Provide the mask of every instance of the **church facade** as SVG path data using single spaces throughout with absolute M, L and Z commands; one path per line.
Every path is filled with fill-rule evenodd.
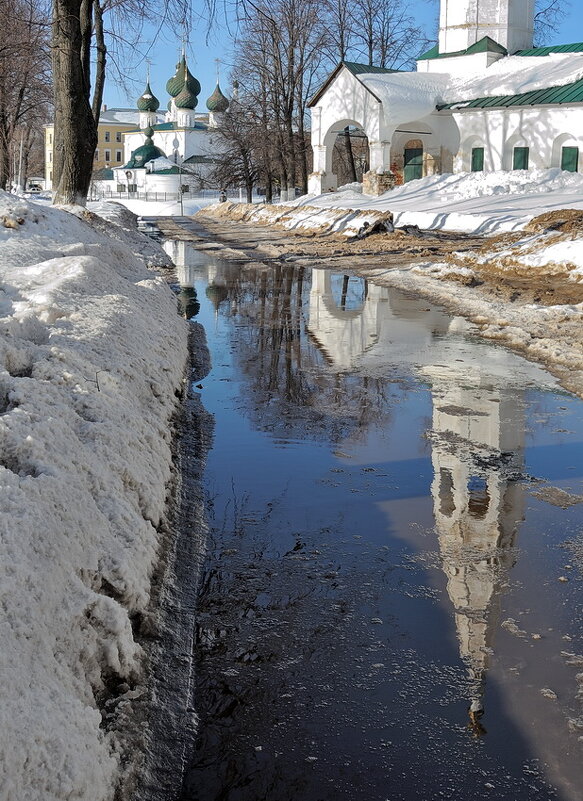
M 416 72 L 387 70 L 349 62 L 340 63 L 311 101 L 314 171 L 310 178 L 310 192 L 316 194 L 338 188 L 331 158 L 336 135 L 348 126 L 365 132 L 369 144 L 369 170 L 364 177 L 364 192 L 377 195 L 397 184 L 438 173 L 560 168 L 571 171 L 583 171 L 583 44 L 533 48 L 534 0 L 441 0 L 439 43 L 418 59 Z
M 99 190 L 144 195 L 192 193 L 206 186 L 213 168 L 216 143 L 213 139 L 222 117 L 229 107 L 229 101 L 223 94 L 218 83 L 215 90 L 206 102 L 207 113 L 196 113 L 201 84 L 190 72 L 184 52 L 174 75 L 167 81 L 166 90 L 170 98 L 165 113 L 160 113 L 160 102 L 151 89 L 149 77 L 145 90 L 137 101 L 137 126 L 123 133 L 124 158 L 107 179 L 99 182 Z

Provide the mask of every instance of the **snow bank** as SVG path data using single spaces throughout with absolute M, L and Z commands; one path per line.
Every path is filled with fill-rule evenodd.
M 0 532 L 1 672 L 4 698 L 0 713 L 0 800 L 5 801 L 103 801 L 111 799 L 120 774 L 121 740 L 115 723 L 139 692 L 143 657 L 132 630 L 148 607 L 150 580 L 157 550 L 157 529 L 165 507 L 166 488 L 171 476 L 170 421 L 186 358 L 186 327 L 176 314 L 175 300 L 163 280 L 149 272 L 136 254 L 136 238 L 78 208 L 69 213 L 0 194 Z
M 534 217 L 546 211 L 566 208 L 583 209 L 583 175 L 555 169 L 542 170 L 436 175 L 413 181 L 389 191 L 380 197 L 360 196 L 352 189 L 315 196 L 307 195 L 283 205 L 290 207 L 308 206 L 312 208 L 311 218 L 315 228 L 320 224 L 312 209 L 320 208 L 328 215 L 332 209 L 339 220 L 349 210 L 372 212 L 392 211 L 397 225 L 418 225 L 423 228 L 437 230 L 456 230 L 471 233 L 496 233 L 520 230 Z

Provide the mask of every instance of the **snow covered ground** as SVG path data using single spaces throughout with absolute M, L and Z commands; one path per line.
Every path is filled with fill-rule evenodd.
M 583 210 L 583 175 L 553 169 L 544 171 L 522 171 L 445 175 L 433 176 L 410 182 L 394 189 L 377 198 L 363 195 L 360 184 L 351 184 L 336 191 L 317 196 L 307 195 L 277 206 L 253 206 L 225 204 L 225 209 L 213 205 L 211 213 L 216 216 L 227 216 L 261 224 L 275 224 L 285 229 L 304 233 L 313 232 L 354 236 L 365 222 L 372 222 L 391 211 L 396 226 L 416 225 L 425 230 L 445 230 L 488 235 L 522 231 L 537 216 L 566 209 Z M 514 247 L 513 243 L 493 246 L 492 255 L 483 249 L 482 259 L 504 256 L 507 260 L 541 268 L 550 263 L 564 265 L 575 280 L 583 280 L 583 229 L 577 230 L 572 227 L 569 233 L 540 231 Z
M 398 187 L 377 198 L 366 196 L 355 190 L 355 185 L 319 196 L 304 196 L 285 205 L 298 208 L 298 218 L 302 218 L 299 208 L 307 206 L 328 210 L 351 209 L 369 212 L 392 211 L 397 226 L 417 224 L 421 228 L 435 230 L 453 230 L 479 234 L 489 234 L 520 230 L 534 217 L 545 212 L 565 208 L 583 209 L 583 175 L 553 169 L 544 171 L 538 170 L 483 173 L 467 173 L 430 176 Z
M 123 746 L 119 723 L 141 691 L 144 655 L 134 636 L 133 623 L 147 613 L 151 575 L 157 558 L 158 532 L 171 476 L 171 419 L 183 376 L 187 350 L 186 324 L 177 316 L 174 297 L 163 280 L 147 269 L 144 262 L 165 263 L 155 245 L 131 230 L 122 210 L 109 208 L 109 214 L 128 229 L 80 209 L 58 210 L 0 192 L 0 603 L 0 669 L 3 703 L 0 709 L 0 801 L 110 801 L 119 778 Z

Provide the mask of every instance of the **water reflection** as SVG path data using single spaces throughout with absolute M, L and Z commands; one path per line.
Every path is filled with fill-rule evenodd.
M 431 376 L 433 401 L 432 460 L 434 471 L 432 487 L 435 520 L 444 571 L 447 577 L 447 591 L 455 612 L 455 622 L 461 657 L 467 666 L 469 675 L 468 689 L 470 725 L 477 736 L 486 732 L 481 723 L 486 674 L 494 643 L 494 633 L 499 624 L 498 599 L 515 559 L 515 541 L 524 510 L 524 484 L 520 482 L 524 466 L 524 412 L 523 391 L 513 386 L 510 380 L 505 388 L 494 385 L 485 365 L 467 369 L 424 368 L 425 374 Z
M 430 383 L 433 407 L 433 426 L 430 439 L 434 477 L 431 487 L 436 528 L 449 597 L 453 607 L 460 654 L 469 671 L 468 695 L 470 726 L 477 736 L 486 733 L 481 722 L 486 675 L 498 621 L 499 596 L 515 559 L 515 541 L 524 510 L 524 486 L 520 481 L 524 464 L 524 387 L 529 378 L 521 373 L 507 377 L 502 387 L 499 380 L 505 371 L 505 356 L 493 360 L 491 351 L 475 342 L 470 352 L 465 335 L 469 327 L 463 319 L 451 317 L 420 300 L 362 280 L 313 269 L 310 297 L 308 331 L 336 370 L 352 370 L 403 362 L 418 366 Z M 338 302 L 338 283 L 342 282 L 341 303 Z M 354 302 L 347 307 L 350 286 Z M 481 350 L 485 359 L 475 358 Z
M 532 721 L 509 717 L 493 680 L 485 703 L 486 677 L 492 665 L 502 597 L 517 557 L 517 539 L 525 511 L 525 390 L 553 383 L 540 370 L 505 352 L 474 339 L 467 323 L 410 296 L 345 275 L 282 265 L 261 269 L 223 263 L 210 256 L 199 270 L 208 319 L 214 320 L 217 373 L 204 389 L 229 411 L 231 422 L 218 420 L 217 433 L 230 424 L 224 453 L 215 453 L 218 481 L 234 476 L 228 488 L 212 488 L 227 507 L 240 501 L 231 497 L 252 472 L 257 474 L 249 511 L 214 522 L 217 539 L 204 589 L 201 646 L 208 667 L 199 666 L 202 697 L 209 699 L 203 740 L 184 798 L 193 801 L 280 799 L 391 799 L 435 798 L 445 784 L 430 774 L 442 770 L 455 777 L 444 796 L 466 801 L 487 760 L 480 748 L 491 748 L 498 768 L 499 797 L 550 799 L 556 796 L 537 777 L 521 776 L 521 762 L 530 752 L 523 740 Z M 420 614 L 421 596 L 397 596 L 395 553 L 383 551 L 423 516 L 425 507 L 431 516 L 431 539 L 414 543 L 413 549 L 432 549 L 439 554 L 444 605 L 429 601 Z M 395 765 L 379 739 L 392 740 L 396 716 L 404 744 L 396 759 L 400 775 L 413 777 L 382 790 Z M 400 662 L 402 643 L 413 640 L 427 660 Z M 453 710 L 428 712 L 443 686 Z M 456 666 L 454 679 L 440 676 L 434 662 L 446 664 L 450 654 Z M 302 767 L 321 741 L 327 744 L 307 773 Z M 423 706 L 414 699 L 423 689 L 424 675 L 430 676 Z M 463 731 L 467 722 L 472 735 L 492 734 L 478 744 Z M 405 620 L 402 629 L 385 623 L 392 614 Z M 388 664 L 396 669 L 376 682 L 375 675 Z M 354 536 L 370 549 L 355 553 Z M 427 617 L 412 635 L 414 616 Z M 512 755 L 506 756 L 505 734 L 512 740 Z M 303 731 L 311 750 L 301 751 Z M 435 580 L 419 576 L 419 588 Z M 457 759 L 467 772 L 458 778 Z M 385 604 L 383 615 L 370 611 Z

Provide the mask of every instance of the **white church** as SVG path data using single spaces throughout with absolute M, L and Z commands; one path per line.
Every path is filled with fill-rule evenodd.
M 437 173 L 560 168 L 575 172 L 583 169 L 583 43 L 551 47 L 533 47 L 534 10 L 535 0 L 441 0 L 439 43 L 418 59 L 416 72 L 395 71 L 346 62 L 337 67 L 311 101 L 314 171 L 310 177 L 309 192 L 316 194 L 337 189 L 337 176 L 333 173 L 332 153 L 337 134 L 347 127 L 365 132 L 369 149 L 369 170 L 364 177 L 364 193 L 378 195 L 398 184 Z
M 182 193 L 193 193 L 204 187 L 212 170 L 217 149 L 216 130 L 230 104 L 228 99 L 222 92 L 218 82 L 215 90 L 206 102 L 207 113 L 196 112 L 201 85 L 189 71 L 184 51 L 174 74 L 166 83 L 166 90 L 170 98 L 165 112 L 160 113 L 160 102 L 151 89 L 149 76 L 144 93 L 137 99 L 136 127 L 123 132 L 124 162 L 113 169 L 110 179 L 100 181 L 101 191 L 137 193 L 154 196 L 161 193 L 175 194 L 181 189 Z

